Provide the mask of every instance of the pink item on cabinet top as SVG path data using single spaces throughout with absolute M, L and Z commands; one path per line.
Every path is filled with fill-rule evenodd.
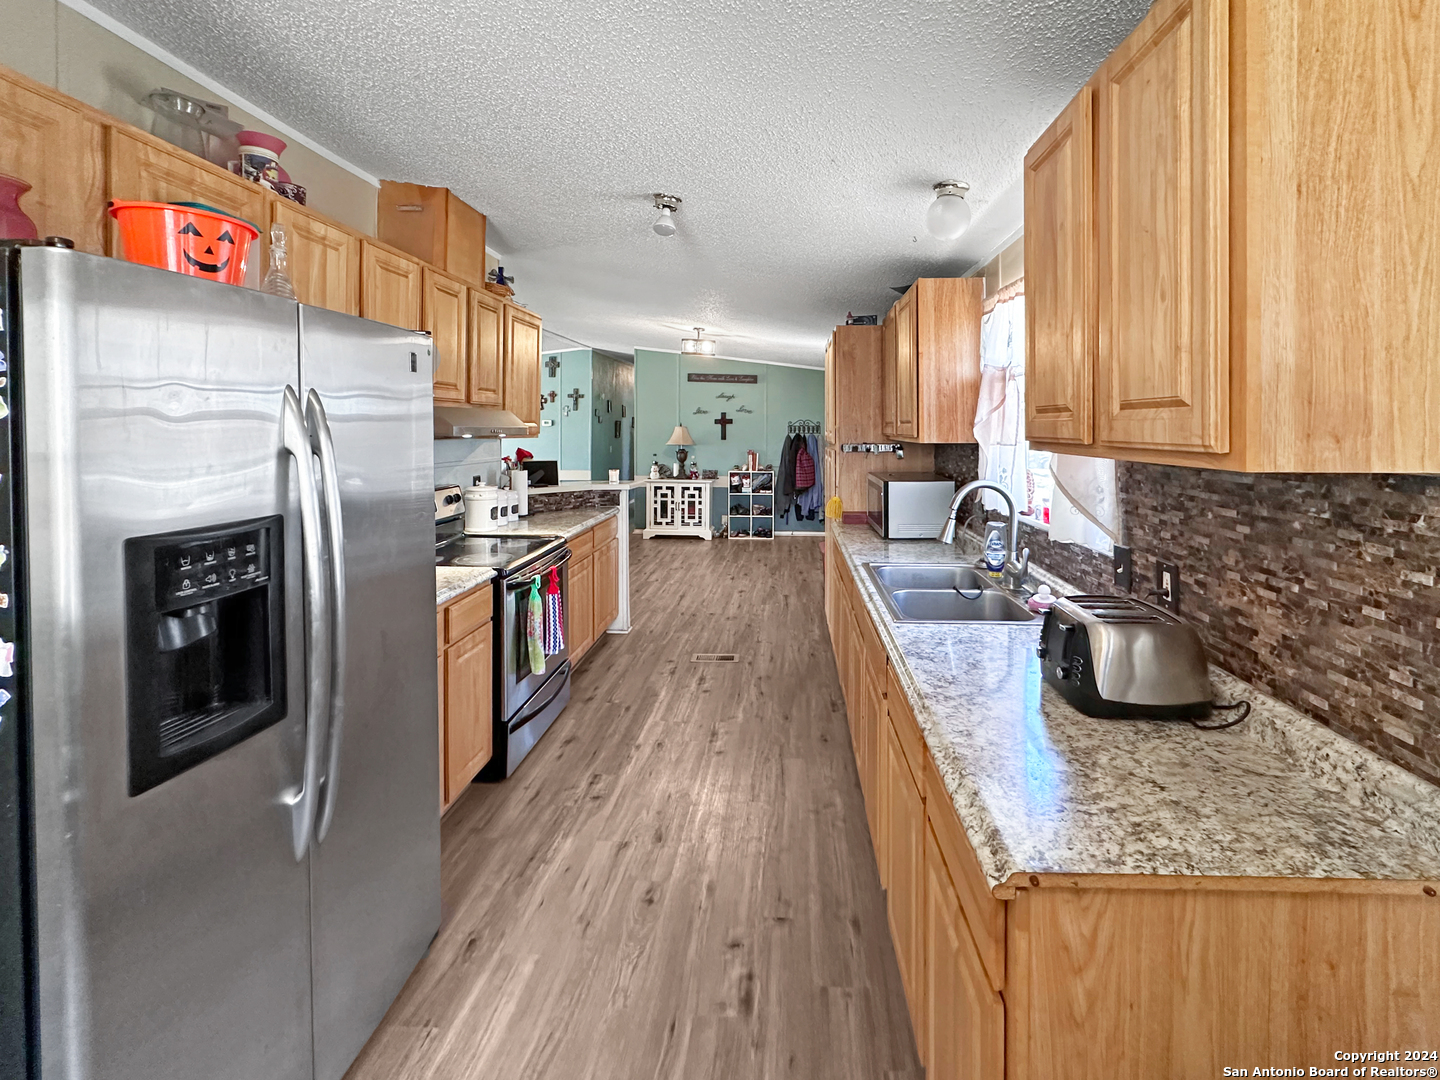
M 32 189 L 30 184 L 16 177 L 0 174 L 0 239 L 38 239 L 39 235 L 36 225 L 19 206 L 19 198 Z

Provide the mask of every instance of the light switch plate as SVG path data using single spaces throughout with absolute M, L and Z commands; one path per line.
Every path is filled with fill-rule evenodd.
M 1181 579 L 1178 565 L 1158 562 L 1156 568 L 1156 590 L 1157 594 L 1154 598 L 1157 604 L 1174 613 L 1179 613 L 1181 600 Z
M 1115 545 L 1113 553 L 1113 583 L 1116 589 L 1126 593 L 1131 592 L 1133 569 L 1131 548 Z

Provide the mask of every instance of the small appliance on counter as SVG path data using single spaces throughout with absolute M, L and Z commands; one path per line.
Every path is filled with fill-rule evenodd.
M 867 518 L 872 528 L 884 539 L 936 539 L 944 528 L 956 488 L 954 481 L 936 473 L 869 473 L 867 484 Z
M 1068 703 L 1087 716 L 1106 718 L 1134 718 L 1191 720 L 1209 717 L 1214 706 L 1204 649 L 1196 629 L 1165 610 L 1129 597 L 1083 595 L 1057 598 L 1046 613 L 1038 649 L 1043 677 Z
M 545 460 L 531 459 L 524 462 L 524 468 L 528 475 L 528 485 L 529 489 L 559 486 L 558 460 Z

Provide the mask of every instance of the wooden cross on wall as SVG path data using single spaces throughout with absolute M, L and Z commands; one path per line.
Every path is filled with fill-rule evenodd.
M 732 418 L 729 418 L 723 410 L 719 417 L 712 422 L 721 427 L 721 439 L 725 442 L 728 426 L 736 421 Z
M 566 397 L 572 401 L 572 411 L 578 412 L 579 401 L 586 396 L 576 387 Z

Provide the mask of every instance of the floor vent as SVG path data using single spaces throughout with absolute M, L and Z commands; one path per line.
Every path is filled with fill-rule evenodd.
M 738 655 L 733 653 L 697 653 L 692 656 L 692 663 L 738 663 Z

